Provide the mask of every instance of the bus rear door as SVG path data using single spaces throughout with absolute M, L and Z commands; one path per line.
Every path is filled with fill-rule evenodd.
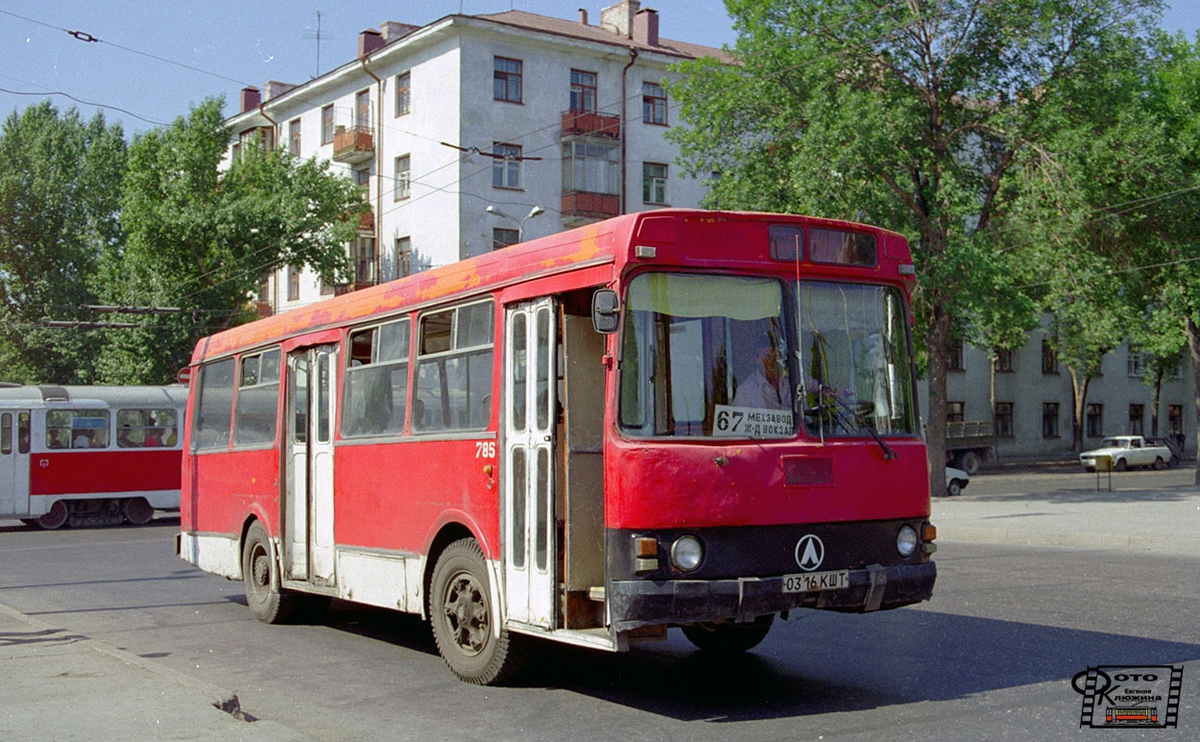
M 333 434 L 336 411 L 336 345 L 324 345 L 292 352 L 288 357 L 288 394 L 285 462 L 286 468 L 283 503 L 283 571 L 286 579 L 306 581 L 315 586 L 330 587 L 336 586 L 334 536 L 333 478 Z
M 505 526 L 504 565 L 508 618 L 515 622 L 553 630 L 556 555 L 554 506 L 555 502 L 554 439 L 557 408 L 555 303 L 548 298 L 510 307 L 506 314 L 504 477 L 502 504 Z

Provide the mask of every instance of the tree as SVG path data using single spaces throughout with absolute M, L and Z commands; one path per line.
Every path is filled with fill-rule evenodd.
M 359 188 L 349 179 L 331 172 L 327 162 L 294 159 L 281 150 L 266 150 L 254 141 L 243 143 L 226 168 L 222 168 L 232 133 L 221 119 L 221 100 L 208 100 L 165 129 L 151 131 L 135 139 L 129 151 L 130 162 L 121 218 L 128 237 L 125 249 L 104 266 L 113 289 L 107 300 L 119 305 L 179 308 L 180 313 L 142 316 L 140 327 L 117 336 L 100 363 L 104 378 L 117 383 L 166 383 L 187 363 L 198 338 L 249 319 L 248 301 L 263 275 L 286 265 L 311 266 L 329 283 L 339 282 L 349 268 L 346 245 L 356 234 L 360 214 L 368 209 Z
M 95 380 L 93 361 L 105 342 L 102 333 L 47 327 L 47 321 L 71 321 L 91 318 L 83 306 L 96 303 L 99 289 L 94 273 L 104 251 L 119 248 L 123 237 L 117 215 L 127 150 L 120 125 L 107 125 L 101 113 L 85 123 L 74 108 L 62 114 L 47 101 L 8 116 L 0 133 L 0 257 L 0 371 L 4 381 L 27 383 L 87 384 Z
M 1108 43 L 1134 32 L 1133 21 L 1153 18 L 1159 0 L 1055 2 L 1051 0 L 922 0 L 883 4 L 870 0 L 726 0 L 739 37 L 735 50 L 740 64 L 723 66 L 705 60 L 682 65 L 683 79 L 673 89 L 689 127 L 678 131 L 683 163 L 689 174 L 715 173 L 711 205 L 804 211 L 883 224 L 909 234 L 919 272 L 916 314 L 928 354 L 929 392 L 928 436 L 931 492 L 940 489 L 945 451 L 947 346 L 971 310 L 995 295 L 986 288 L 1011 267 L 1000 247 L 1007 237 L 997 227 L 1020 184 L 1017 165 L 1039 146 L 1026 135 L 1028 121 L 1055 101 L 1044 93 L 1059 79 L 1089 75 L 1103 68 Z

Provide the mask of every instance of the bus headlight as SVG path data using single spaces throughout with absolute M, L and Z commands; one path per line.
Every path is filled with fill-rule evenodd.
M 903 557 L 909 557 L 916 551 L 919 541 L 916 531 L 910 525 L 903 525 L 898 531 L 896 544 L 899 554 Z
M 672 564 L 678 569 L 684 572 L 694 571 L 702 562 L 704 554 L 703 546 L 699 539 L 691 535 L 685 535 L 675 540 L 671 547 L 670 554 Z

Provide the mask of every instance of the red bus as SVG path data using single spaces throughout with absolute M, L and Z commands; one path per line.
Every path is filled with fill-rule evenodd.
M 189 431 L 185 447 L 180 555 L 205 570 L 243 581 L 255 616 L 270 623 L 334 597 L 428 616 L 440 651 L 454 675 L 473 683 L 499 682 L 518 665 L 530 636 L 620 651 L 639 640 L 661 639 L 676 625 L 701 649 L 740 652 L 763 640 L 775 616 L 802 607 L 861 612 L 897 607 L 929 599 L 935 579 L 926 454 L 917 419 L 908 298 L 915 276 L 907 242 L 898 234 L 859 224 L 795 216 L 668 209 L 618 217 L 335 298 L 203 338 L 192 357 Z
M 45 386 L 0 386 L 0 517 L 11 517 L 51 530 L 66 525 L 114 525 L 126 522 L 142 525 L 152 520 L 155 510 L 178 510 L 180 501 L 180 469 L 183 413 L 188 396 L 185 387 Z

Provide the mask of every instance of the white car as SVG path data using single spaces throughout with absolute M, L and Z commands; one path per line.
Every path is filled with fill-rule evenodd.
M 968 485 L 970 477 L 968 473 L 964 470 L 951 467 L 946 467 L 946 494 L 949 496 L 956 496 L 961 494 L 963 488 Z

